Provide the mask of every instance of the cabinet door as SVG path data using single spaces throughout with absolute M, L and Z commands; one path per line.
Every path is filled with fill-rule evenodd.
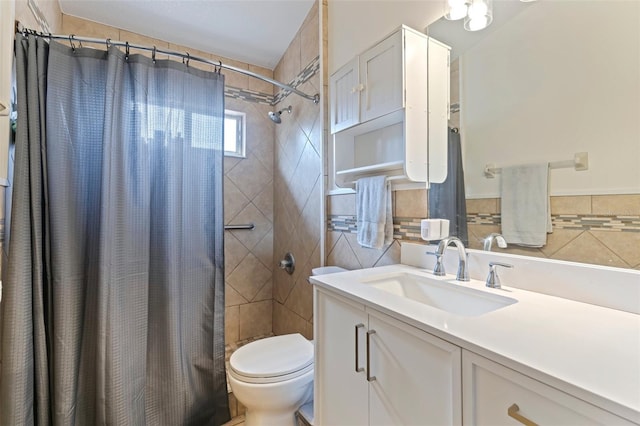
M 330 78 L 330 88 L 331 110 L 330 114 L 331 120 L 331 134 L 359 123 L 359 105 L 361 85 L 359 85 L 358 64 L 357 58 L 355 58 L 333 74 Z
M 369 319 L 370 345 L 371 368 L 370 375 L 376 376 L 370 387 L 370 425 L 460 425 L 462 405 L 461 398 L 461 349 L 441 339 L 379 313 L 370 312 Z
M 552 425 L 631 425 L 632 423 L 572 396 L 489 360 L 467 351 L 463 351 L 463 378 L 464 424 L 493 426 L 525 424 Z
M 315 318 L 314 323 L 316 344 L 314 405 L 316 424 L 328 426 L 339 425 L 367 425 L 369 420 L 368 411 L 368 383 L 365 376 L 365 350 L 364 341 L 367 323 L 367 316 L 362 307 L 357 306 L 330 296 L 315 288 Z
M 360 121 L 364 122 L 404 107 L 403 72 L 402 51 L 403 31 L 399 31 L 394 34 L 367 51 L 360 56 L 360 81 L 363 85 L 363 89 L 360 93 Z

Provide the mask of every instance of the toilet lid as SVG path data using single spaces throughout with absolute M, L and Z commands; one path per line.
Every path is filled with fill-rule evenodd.
M 230 359 L 231 370 L 239 375 L 250 378 L 264 378 L 288 375 L 295 372 L 306 368 L 313 364 L 314 351 L 312 343 L 299 334 L 280 335 L 255 341 L 240 348 L 233 353 Z

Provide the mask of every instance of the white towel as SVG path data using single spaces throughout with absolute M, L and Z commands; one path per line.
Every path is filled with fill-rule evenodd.
M 546 244 L 547 234 L 552 232 L 552 227 L 550 211 L 549 184 L 549 167 L 548 163 L 508 167 L 504 167 L 502 171 L 501 212 L 502 234 L 508 243 L 531 247 L 541 247 Z
M 391 243 L 393 236 L 393 229 L 391 199 L 391 189 L 384 175 L 359 179 L 356 184 L 357 242 L 364 247 L 380 249 L 386 244 Z

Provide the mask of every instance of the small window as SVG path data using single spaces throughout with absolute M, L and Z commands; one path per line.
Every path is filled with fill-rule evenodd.
M 246 133 L 245 129 L 246 115 L 245 113 L 229 110 L 225 110 L 224 129 L 224 155 L 227 156 L 246 158 L 245 147 L 246 147 L 245 138 Z

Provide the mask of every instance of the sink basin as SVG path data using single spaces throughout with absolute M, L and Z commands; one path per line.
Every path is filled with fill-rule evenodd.
M 407 298 L 446 312 L 462 316 L 478 316 L 518 302 L 512 298 L 494 294 L 454 284 L 434 278 L 410 273 L 402 272 L 403 273 L 388 274 L 363 280 L 362 282 L 395 295 Z

